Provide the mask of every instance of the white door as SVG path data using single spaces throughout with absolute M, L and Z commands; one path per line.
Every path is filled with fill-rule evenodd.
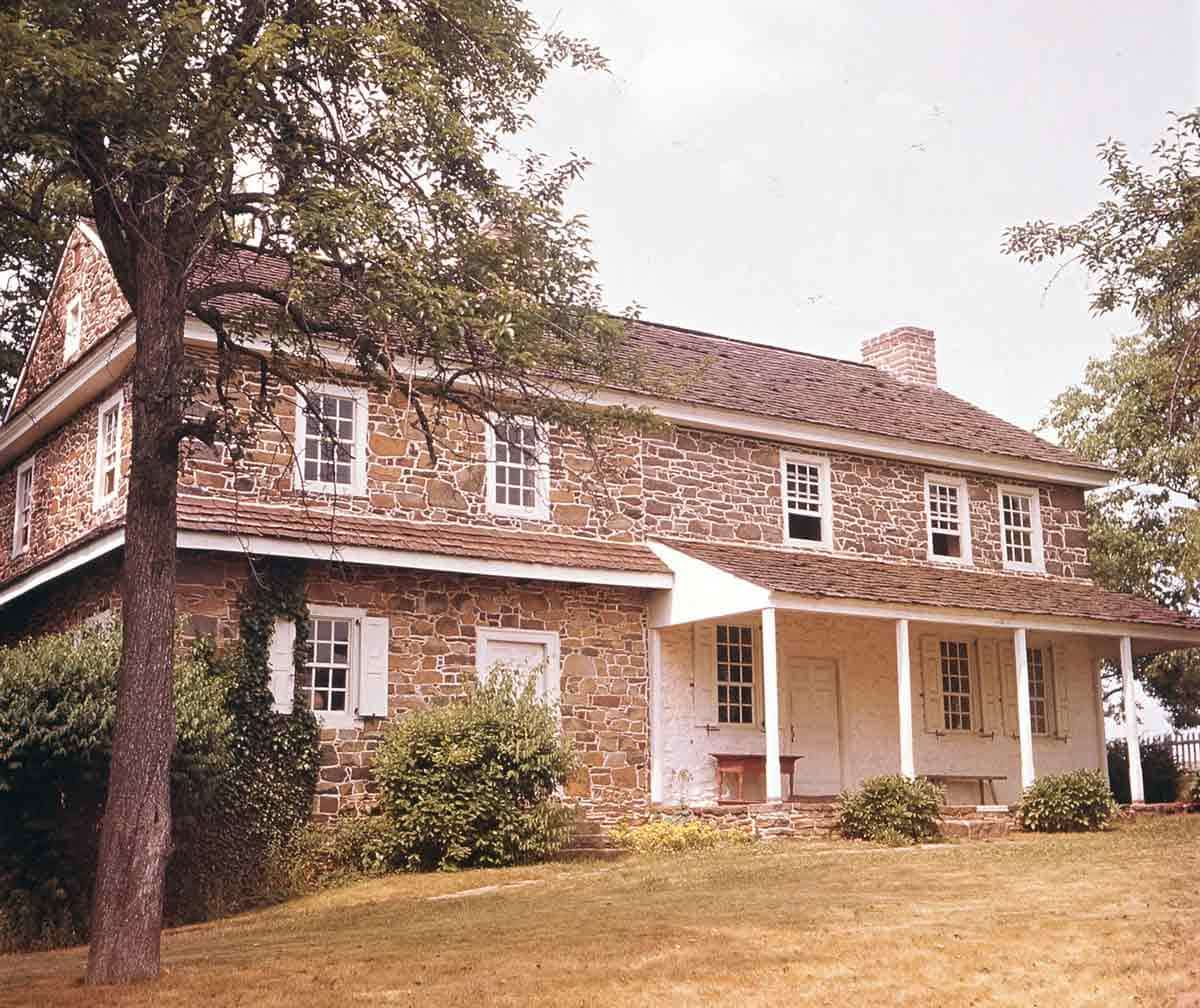
M 557 634 L 550 632 L 477 628 L 477 675 L 482 682 L 494 666 L 501 665 L 519 673 L 536 669 L 540 673 L 535 689 L 537 696 L 555 703 L 559 701 L 559 643 Z
M 797 795 L 831 795 L 839 793 L 842 788 L 839 743 L 837 665 L 834 660 L 792 657 L 787 662 L 787 703 L 783 715 L 781 750 L 786 754 L 804 757 L 796 762 L 793 778 L 793 793 Z

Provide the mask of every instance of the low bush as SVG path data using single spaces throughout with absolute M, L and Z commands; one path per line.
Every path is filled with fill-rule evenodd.
M 1116 812 L 1116 806 L 1106 776 L 1098 770 L 1078 770 L 1039 778 L 1023 794 L 1017 806 L 1017 822 L 1023 829 L 1038 832 L 1074 832 L 1099 830 L 1105 826 Z
M 748 834 L 739 830 L 721 830 L 710 824 L 695 820 L 687 821 L 659 820 L 638 825 L 620 825 L 609 832 L 609 838 L 618 848 L 640 854 L 681 853 L 752 842 L 753 838 Z
M 940 835 L 940 810 L 944 797 L 943 790 L 924 778 L 912 779 L 898 775 L 884 775 L 865 780 L 857 791 L 843 793 L 840 798 L 839 829 L 843 836 L 894 845 L 924 841 Z
M 385 825 L 370 827 L 374 832 L 363 856 L 391 867 L 414 869 L 453 869 L 465 867 L 509 865 L 545 858 L 560 849 L 570 836 L 574 816 L 572 808 L 555 797 L 576 764 L 570 749 L 560 732 L 557 709 L 533 695 L 534 677 L 518 677 L 498 667 L 463 699 L 441 707 L 416 710 L 388 729 L 376 757 L 375 772 Z
M 1173 749 L 1169 740 L 1151 740 L 1140 743 L 1140 750 L 1145 800 L 1152 803 L 1163 803 L 1176 801 L 1177 796 L 1179 768 L 1175 761 Z M 1109 784 L 1114 798 L 1120 804 L 1129 804 L 1131 800 L 1127 743 L 1123 740 L 1112 740 L 1107 745 L 1107 767 Z

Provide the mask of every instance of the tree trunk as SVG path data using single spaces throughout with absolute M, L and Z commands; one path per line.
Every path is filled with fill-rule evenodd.
M 184 307 L 181 279 L 173 276 L 162 250 L 144 247 L 137 255 L 136 344 L 132 392 L 132 446 L 126 510 L 126 532 L 121 587 L 124 635 L 118 682 L 112 757 L 94 890 L 87 977 L 88 984 L 121 983 L 158 976 L 165 870 L 171 847 L 170 767 L 176 732 L 173 699 L 173 668 L 176 609 L 176 511 L 180 380 L 182 376 Z

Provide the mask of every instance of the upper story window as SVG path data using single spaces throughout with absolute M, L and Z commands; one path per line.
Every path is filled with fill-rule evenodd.
M 529 418 L 499 418 L 487 426 L 486 446 L 487 456 L 487 508 L 493 514 L 545 519 L 549 518 L 549 466 L 547 441 L 535 421 Z
M 832 545 L 831 497 L 828 459 L 783 453 L 781 457 L 781 471 L 785 524 L 784 535 L 785 543 L 828 547 Z
M 119 489 L 123 415 L 124 411 L 123 392 L 119 391 L 99 407 L 94 494 L 94 507 L 98 509 L 112 502 L 116 497 Z
M 719 723 L 740 724 L 754 724 L 754 660 L 753 627 L 721 624 L 716 627 L 716 654 L 717 718 Z
M 30 458 L 17 469 L 16 478 L 15 511 L 11 556 L 16 557 L 26 552 L 30 546 L 33 502 L 34 458 Z
M 972 727 L 972 696 L 970 658 L 970 644 L 962 641 L 940 641 L 941 690 L 943 710 L 943 728 L 949 731 L 970 731 Z
M 967 564 L 971 563 L 970 520 L 966 484 L 964 480 L 939 477 L 927 477 L 925 482 L 928 555 L 930 559 L 943 560 Z
M 360 495 L 366 493 L 366 454 L 367 400 L 365 390 L 324 385 L 308 387 L 298 398 L 297 408 L 295 453 L 299 489 L 308 492 Z
M 1006 486 L 1000 486 L 999 491 L 1003 560 L 1005 568 L 1017 570 L 1044 571 L 1044 557 L 1038 492 L 1034 489 Z
M 81 295 L 77 294 L 68 302 L 64 318 L 64 361 L 75 355 L 80 349 L 82 339 L 83 307 Z

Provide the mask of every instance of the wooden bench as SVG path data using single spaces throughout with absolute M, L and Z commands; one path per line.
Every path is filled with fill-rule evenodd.
M 762 754 L 713 753 L 709 755 L 716 761 L 717 787 L 718 803 L 737 803 L 744 802 L 744 779 L 747 768 L 761 768 L 765 779 L 766 756 Z M 800 755 L 780 755 L 781 774 L 787 781 L 788 793 L 784 796 L 785 800 L 791 798 L 792 776 L 796 761 L 804 757 Z M 727 792 L 723 785 L 726 778 L 730 783 L 729 791 L 734 797 L 723 797 Z
M 985 787 L 991 790 L 992 804 L 999 804 L 996 797 L 995 782 L 1007 780 L 1007 775 L 968 775 L 946 774 L 922 774 L 925 778 L 936 784 L 942 785 L 954 783 L 966 783 L 979 784 L 980 805 L 988 804 L 985 795 Z

